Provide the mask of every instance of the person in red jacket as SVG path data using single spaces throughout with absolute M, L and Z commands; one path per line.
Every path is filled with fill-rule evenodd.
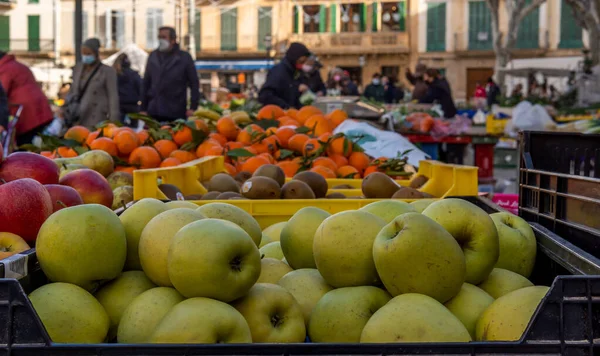
M 27 66 L 17 61 L 14 56 L 0 51 L 0 82 L 4 89 L 8 98 L 9 104 L 14 104 L 23 105 L 23 109 L 21 113 L 17 127 L 17 144 L 20 145 L 30 143 L 36 135 L 40 133 L 53 119 L 53 115 L 47 98 L 37 83 L 33 74 Z

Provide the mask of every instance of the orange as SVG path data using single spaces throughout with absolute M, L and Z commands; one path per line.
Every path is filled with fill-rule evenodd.
M 336 174 L 333 171 L 326 167 L 322 166 L 316 166 L 309 170 L 312 172 L 318 173 L 319 174 L 325 178 L 327 179 L 331 179 L 336 178 Z
M 268 136 L 273 135 L 275 134 L 278 128 L 276 127 L 269 127 L 265 132 Z
M 359 179 L 361 178 L 360 174 L 356 168 L 348 165 L 349 166 L 345 166 L 339 167 L 336 173 L 339 178 L 350 178 Z
M 348 116 L 346 112 L 345 111 L 338 109 L 333 110 L 333 111 L 326 115 L 326 117 L 330 120 L 334 127 L 338 126 L 348 118 Z
M 239 132 L 236 138 L 236 141 L 243 144 L 244 145 L 251 145 L 252 143 L 252 136 L 251 129 L 247 127 Z
M 285 115 L 285 113 L 279 106 L 273 105 L 266 105 L 260 109 L 257 114 L 256 117 L 257 120 L 270 119 L 277 119 Z
M 269 161 L 270 164 L 274 164 L 275 163 L 275 159 L 274 158 L 271 154 L 267 153 L 262 153 L 258 155 L 265 158 Z
M 112 138 L 116 132 L 115 131 L 119 128 L 115 124 L 109 123 L 107 125 L 102 128 L 103 136 L 105 137 Z
M 118 151 L 116 143 L 111 139 L 106 137 L 103 137 L 96 139 L 91 143 L 90 148 L 93 150 L 102 150 L 108 153 L 112 156 L 116 156 L 118 155 Z
M 41 155 L 47 158 L 53 159 L 56 158 L 54 154 L 50 151 L 41 151 L 40 154 Z
M 349 164 L 348 159 L 342 155 L 336 154 L 328 154 L 329 158 L 334 161 L 338 168 L 339 167 L 344 166 Z
M 360 172 L 364 172 L 364 170 L 368 168 L 371 162 L 370 158 L 365 153 L 359 152 L 353 152 L 349 157 L 348 161 L 350 165 L 354 167 Z
M 56 149 L 52 154 L 56 157 L 63 158 L 68 158 L 77 157 L 78 155 L 76 151 L 71 148 L 65 146 L 61 146 Z
M 126 155 L 130 154 L 133 150 L 139 146 L 139 141 L 137 135 L 127 130 L 122 130 L 117 133 L 113 139 L 117 146 L 118 151 L 120 155 Z
M 196 159 L 197 158 L 192 152 L 181 150 L 174 150 L 169 156 L 170 158 L 174 158 L 178 159 L 181 163 L 185 163 Z
M 162 158 L 168 158 L 172 152 L 178 149 L 177 145 L 172 141 L 168 140 L 159 140 L 154 143 L 153 147 L 158 151 Z
M 100 132 L 98 129 L 97 131 L 91 132 L 87 137 L 85 141 L 85 142 L 88 146 L 99 136 Z
M 268 159 L 262 156 L 253 156 L 255 157 L 251 157 L 243 163 L 241 167 L 241 171 L 245 171 L 248 172 L 252 174 L 260 167 L 266 164 L 270 163 Z
M 142 169 L 157 168 L 161 163 L 161 159 L 159 154 L 153 147 L 147 146 L 142 146 L 134 149 L 129 158 L 129 164 L 136 166 Z
M 289 127 L 281 127 L 276 130 L 275 134 L 279 140 L 281 145 L 283 148 L 287 148 L 289 139 L 296 134 L 296 132 L 293 128 Z
M 290 126 L 296 128 L 301 126 L 301 125 L 297 120 L 289 118 L 282 120 L 280 120 L 280 124 L 279 127 Z
M 162 161 L 159 167 L 162 168 L 170 167 L 174 167 L 179 165 L 183 163 L 176 158 L 168 157 Z
M 135 167 L 131 166 L 116 166 L 115 168 L 115 172 L 124 172 L 128 173 L 133 174 L 133 173 L 136 169 Z
M 219 156 L 223 155 L 223 153 L 224 149 L 221 147 L 216 145 L 211 147 L 205 152 L 205 156 Z
M 222 149 L 222 147 L 217 141 L 210 139 L 208 139 L 199 145 L 196 150 L 196 156 L 198 157 L 202 157 L 206 156 L 206 152 L 211 148 L 214 147 L 218 147 Z
M 210 131 L 209 127 L 208 126 L 204 120 L 198 119 L 197 119 L 190 120 L 195 123 L 195 128 L 208 134 Z
M 80 143 L 82 143 L 86 141 L 86 139 L 90 133 L 90 131 L 86 128 L 82 126 L 74 126 L 70 128 L 69 128 L 65 134 L 63 138 L 68 139 L 74 140 Z
M 149 137 L 149 135 L 147 131 L 146 130 L 142 130 L 142 131 L 137 132 L 137 134 L 139 141 L 140 145 L 144 145 L 148 139 Z
M 299 110 L 297 114 L 296 119 L 299 123 L 304 125 L 304 124 L 311 116 L 318 115 L 322 115 L 323 113 L 317 108 L 313 106 L 304 106 Z
M 328 152 L 331 156 L 331 154 L 339 154 L 345 157 L 349 157 L 352 152 L 352 142 L 345 137 L 339 137 L 334 139 L 329 143 L 328 148 Z
M 322 134 L 318 137 L 321 142 L 328 142 L 329 140 L 333 135 L 332 136 L 331 132 L 327 132 Z
M 225 149 L 229 151 L 230 150 L 242 148 L 244 147 L 244 144 L 240 142 L 234 141 L 229 141 L 231 142 L 227 142 L 224 146 Z
M 227 173 L 231 175 L 231 176 L 235 176 L 237 174 L 237 170 L 233 165 L 229 163 L 225 163 L 224 166 L 225 170 L 226 168 Z
M 331 133 L 332 129 L 329 122 L 321 115 L 313 115 L 308 119 L 304 122 L 304 126 L 309 128 L 310 132 L 315 136 L 320 136 L 326 133 Z
M 286 177 L 291 178 L 293 178 L 296 174 L 300 168 L 300 166 L 297 162 L 289 161 L 285 161 L 277 163 L 277 166 L 281 168 L 284 172 Z
M 303 147 L 303 152 L 302 150 L 303 155 L 307 157 L 315 155 L 318 155 L 322 146 L 319 141 L 320 140 L 312 138 L 306 141 Z
M 214 140 L 218 142 L 223 146 L 228 142 L 227 138 L 224 136 L 218 133 L 210 133 L 209 136 L 209 138 Z
M 265 130 L 261 127 L 260 126 L 255 124 L 252 124 L 248 126 L 252 131 L 256 132 L 265 133 Z
M 308 135 L 302 134 L 296 134 L 292 136 L 291 136 L 288 141 L 288 148 L 296 152 L 301 153 L 303 152 L 304 148 L 304 144 L 310 139 Z
M 236 124 L 234 120 L 227 116 L 220 118 L 217 122 L 217 132 L 224 136 L 229 140 L 235 140 L 239 132 L 239 128 Z
M 257 151 L 259 153 L 270 153 L 275 152 L 278 148 L 280 144 L 278 138 L 275 136 L 269 136 L 254 144 L 250 147 L 254 147 Z
M 193 140 L 192 131 L 189 127 L 184 125 L 185 126 L 181 126 L 178 130 L 173 133 L 173 141 L 179 146 L 181 146 L 192 141 Z
M 338 167 L 336 163 L 331 158 L 325 157 L 319 157 L 314 160 L 312 165 L 313 167 L 322 166 L 328 168 L 333 172 L 336 172 Z
M 364 172 L 363 177 L 365 178 L 369 175 L 373 173 L 378 172 L 379 170 L 377 165 L 372 165 L 368 167 L 367 167 Z
M 298 114 L 298 110 L 293 108 L 289 109 L 285 112 L 285 115 L 293 119 L 296 119 Z

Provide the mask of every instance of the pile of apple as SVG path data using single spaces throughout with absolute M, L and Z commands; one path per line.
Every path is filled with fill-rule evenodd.
M 333 214 L 311 206 L 301 209 L 288 221 L 269 226 L 263 231 L 252 216 L 238 207 L 224 203 L 210 203 L 199 207 L 189 202 L 175 201 L 167 203 L 147 198 L 132 205 L 119 216 L 101 204 L 82 205 L 60 210 L 44 221 L 35 243 L 41 268 L 52 282 L 32 292 L 29 297 L 53 341 L 61 343 L 96 343 L 116 341 L 120 343 L 301 343 L 307 338 L 316 343 L 463 342 L 519 339 L 548 288 L 534 285 L 527 279 L 534 266 L 536 253 L 535 236 L 526 221 L 507 213 L 488 214 L 473 204 L 461 199 L 420 200 L 410 204 L 395 200 L 382 200 L 356 210 Z

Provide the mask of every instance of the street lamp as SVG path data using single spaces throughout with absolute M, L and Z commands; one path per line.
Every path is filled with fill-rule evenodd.
M 270 56 L 270 52 L 272 48 L 272 36 L 269 34 L 264 36 L 264 44 L 266 51 L 266 57 L 267 65 L 267 69 L 269 69 Z

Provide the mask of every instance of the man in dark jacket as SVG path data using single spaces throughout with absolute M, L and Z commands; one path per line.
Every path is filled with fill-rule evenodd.
M 501 94 L 500 88 L 494 81 L 492 77 L 490 77 L 487 82 L 486 89 L 487 106 L 491 109 L 492 105 L 498 103 L 498 98 Z
M 321 77 L 320 70 L 322 68 L 322 64 L 312 55 L 306 62 L 303 66 L 303 70 L 306 69 L 311 71 L 306 73 L 306 83 L 309 88 L 312 92 L 318 96 L 325 96 L 326 92 L 326 87 Z
M 385 89 L 381 82 L 381 76 L 378 72 L 373 75 L 372 83 L 367 86 L 363 94 L 363 96 L 370 100 L 383 103 L 385 99 Z
M 143 96 L 141 108 L 141 114 L 147 114 L 160 121 L 172 121 L 176 119 L 192 116 L 198 106 L 199 98 L 199 81 L 194 62 L 190 54 L 181 50 L 176 41 L 176 34 L 175 29 L 168 27 L 160 27 L 159 32 L 159 48 L 151 53 L 147 62 L 143 83 Z M 191 94 L 189 109 L 187 105 L 187 91 L 189 87 Z
M 428 86 L 423 77 L 428 67 L 420 62 L 416 67 L 415 74 L 412 73 L 408 67 L 406 70 L 406 77 L 409 82 L 413 85 L 413 90 L 411 100 L 415 100 L 419 101 L 425 97 L 428 90 Z
M 443 110 L 445 118 L 454 118 L 457 113 L 457 110 L 454 103 L 450 86 L 446 79 L 441 77 L 437 69 L 430 68 L 425 73 L 423 78 L 428 84 L 428 90 L 426 96 L 419 101 L 422 103 L 431 103 L 438 102 Z
M 133 127 L 137 127 L 137 120 L 132 120 L 126 115 L 129 114 L 139 113 L 140 109 L 139 103 L 142 98 L 142 79 L 138 73 L 131 68 L 131 63 L 127 55 L 124 53 L 117 57 L 113 66 L 117 73 L 117 81 L 119 96 L 119 104 L 122 122 Z
M 350 75 L 345 73 L 343 78 L 342 79 L 342 86 L 341 95 L 344 96 L 360 96 L 359 92 L 358 87 L 352 80 L 349 76 Z
M 266 105 L 276 105 L 284 109 L 292 108 L 300 108 L 301 106 L 299 99 L 302 92 L 308 90 L 308 86 L 302 83 L 301 76 L 303 72 L 307 72 L 307 68 L 303 66 L 310 55 L 310 52 L 304 44 L 294 42 L 289 47 L 283 59 L 269 71 L 267 78 L 259 93 L 258 99 L 261 104 Z

